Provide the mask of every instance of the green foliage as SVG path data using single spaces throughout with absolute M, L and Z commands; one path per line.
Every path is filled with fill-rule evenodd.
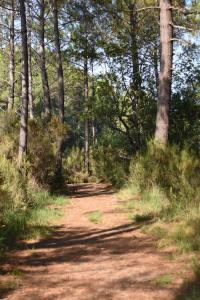
M 51 196 L 48 191 L 42 189 L 40 185 L 46 185 L 50 183 L 53 176 L 55 162 L 56 138 L 61 135 L 66 135 L 68 131 L 68 126 L 59 123 L 58 118 L 52 118 L 51 122 L 47 125 L 45 120 L 30 120 L 29 125 L 29 153 L 23 169 L 18 169 L 17 161 L 18 143 L 19 121 L 17 117 L 14 113 L 0 113 L 1 125 L 0 131 L 1 133 L 0 144 L 1 148 L 0 155 L 0 241 L 1 247 L 6 243 L 10 243 L 19 238 L 36 237 L 42 235 L 47 235 L 53 230 L 48 227 L 50 221 L 60 216 L 59 210 L 55 207 L 66 204 L 68 200 L 59 197 Z
M 191 211 L 188 215 L 186 220 L 181 224 L 179 224 L 172 229 L 168 234 L 168 239 L 174 241 L 178 247 L 181 251 L 181 252 L 185 252 L 196 251 L 200 250 L 200 221 L 199 212 L 195 213 Z
M 93 173 L 97 179 L 112 183 L 115 187 L 119 188 L 120 187 L 125 183 L 126 177 L 127 166 L 127 162 L 123 160 L 124 159 L 120 157 L 119 152 L 114 149 L 111 145 L 106 146 L 108 147 L 102 146 L 100 146 L 95 149 L 94 148 L 93 155 L 94 162 L 93 169 Z
M 63 164 L 64 176 L 69 183 L 81 183 L 88 182 L 89 179 L 88 176 L 89 175 L 84 172 L 84 155 L 83 150 L 80 149 L 76 147 L 73 147 L 63 160 Z
M 192 257 L 192 262 L 191 260 L 192 266 L 192 268 L 194 273 L 197 278 L 200 278 L 200 264 L 198 259 L 196 258 L 198 257 Z
M 3 211 L 4 211 L 9 208 L 11 209 L 15 209 L 27 207 L 26 206 L 27 199 L 26 180 L 22 173 L 17 169 L 16 165 L 7 159 L 6 160 L 5 156 L 0 156 L 0 219 L 1 221 Z
M 57 206 L 63 205 L 64 201 L 61 202 L 61 198 L 53 197 L 46 191 L 39 191 L 32 188 L 32 192 L 29 191 L 29 198 L 26 207 L 13 209 L 10 207 L 2 212 L 1 226 L 0 235 L 2 243 L 10 243 L 14 241 L 19 238 L 27 239 L 47 236 L 51 233 L 53 229 L 49 226 L 56 219 L 61 216 L 60 210 L 58 210 Z M 30 196 L 32 198 L 30 201 Z M 66 202 L 67 205 L 67 199 Z
M 188 90 L 180 92 L 174 95 L 172 101 L 172 109 L 170 117 L 171 118 L 171 122 L 169 134 L 170 141 L 179 145 L 183 148 L 187 145 L 194 151 L 199 152 L 199 147 L 200 125 L 200 117 L 199 94 L 199 75 L 195 77 L 195 73 L 189 78 L 193 85 L 193 89 L 188 88 Z
M 17 116 L 17 115 L 12 112 L 8 113 L 2 113 L 1 111 L 0 116 L 0 125 L 1 123 L 0 130 L 0 140 L 1 150 L 1 154 L 4 155 L 9 158 L 13 158 L 15 155 L 18 149 L 18 142 L 19 124 L 19 120 Z
M 28 153 L 26 161 L 26 170 L 34 179 L 38 183 L 42 185 L 47 185 L 52 183 L 52 179 L 54 175 L 55 165 L 55 157 L 57 149 L 57 142 L 58 138 L 63 136 L 67 136 L 70 130 L 68 125 L 60 123 L 59 119 L 53 116 L 48 124 L 46 119 L 41 119 L 29 120 L 29 125 L 28 130 L 29 134 L 28 143 Z M 18 148 L 19 118 L 13 113 L 0 113 L 0 117 L 1 125 L 0 130 L 1 136 L 0 141 L 1 151 L 0 153 L 8 158 L 13 160 L 17 160 Z
M 144 193 L 138 193 L 138 189 L 134 189 L 134 188 L 133 184 L 129 185 L 123 190 L 119 193 L 120 198 L 124 200 L 126 200 L 123 195 L 127 194 L 129 196 L 123 208 L 127 211 L 131 219 L 137 222 L 147 221 L 160 216 L 161 212 L 168 207 L 169 204 L 163 193 L 158 189 L 159 188 L 154 186 L 150 189 L 149 190 L 145 190 Z
M 142 215 L 136 214 L 134 217 L 134 221 L 137 223 L 143 222 L 150 221 L 152 218 L 150 214 L 146 214 Z
M 40 121 L 41 120 L 33 120 L 29 121 L 29 149 L 28 158 L 29 169 L 32 175 L 38 183 L 43 185 L 47 184 L 51 184 L 54 179 L 55 163 L 55 158 L 57 150 L 57 143 L 60 137 L 64 137 L 66 138 L 70 130 L 68 125 L 60 123 L 59 118 L 55 116 L 53 116 L 48 124 L 45 119 Z M 37 135 L 34 133 L 37 132 Z
M 50 182 L 50 180 L 53 176 L 55 161 L 55 157 L 54 144 L 55 142 L 50 134 L 48 126 L 37 120 L 30 120 L 29 125 L 29 149 L 27 161 L 28 162 L 29 170 L 37 182 L 42 184 L 46 184 Z
M 99 211 L 94 211 L 87 213 L 88 220 L 93 223 L 98 224 L 102 222 L 102 213 Z
M 172 245 L 181 252 L 200 251 L 200 220 L 199 216 L 200 194 L 200 161 L 198 156 L 187 149 L 180 150 L 176 147 L 169 147 L 163 148 L 158 145 L 150 143 L 146 152 L 137 154 L 131 163 L 130 170 L 130 179 L 128 184 L 119 194 L 120 198 L 127 201 L 124 207 L 131 219 L 138 222 L 145 221 L 149 219 L 154 219 L 155 224 L 145 227 L 145 231 L 151 234 L 159 240 L 159 246 L 164 247 Z M 165 224 L 171 220 L 170 225 Z
M 61 196 L 56 196 L 58 197 L 54 197 L 51 202 L 53 205 L 58 206 L 70 205 L 71 202 L 70 201 L 68 198 Z
M 10 274 L 16 278 L 22 277 L 23 276 L 23 272 L 19 269 L 20 268 L 14 267 L 10 273 Z
M 172 274 L 168 273 L 161 275 L 154 280 L 153 281 L 154 284 L 158 287 L 164 287 L 170 284 L 171 282 L 172 284 Z
M 184 150 L 179 150 L 178 148 L 169 146 L 164 149 L 160 147 L 156 146 L 152 143 L 150 143 L 146 152 L 147 153 L 138 154 L 133 160 L 130 167 L 130 180 L 131 184 L 138 186 L 143 194 L 154 187 L 157 187 L 166 196 L 162 199 L 166 198 L 170 201 L 170 205 L 180 208 L 185 208 L 189 207 L 193 204 L 199 205 L 200 195 L 200 162 L 199 158 L 186 149 Z

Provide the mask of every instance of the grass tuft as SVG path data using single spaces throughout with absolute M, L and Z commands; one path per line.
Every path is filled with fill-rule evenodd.
M 93 211 L 88 213 L 87 212 L 87 217 L 89 221 L 93 223 L 98 224 L 102 222 L 102 213 L 99 211 Z
M 157 287 L 164 287 L 170 284 L 171 284 L 173 279 L 172 274 L 168 273 L 161 275 L 155 279 L 153 280 L 153 284 Z
M 133 219 L 136 223 L 145 222 L 149 221 L 153 219 L 153 216 L 149 215 L 151 214 L 145 215 L 146 214 L 142 215 L 141 215 L 135 214 Z

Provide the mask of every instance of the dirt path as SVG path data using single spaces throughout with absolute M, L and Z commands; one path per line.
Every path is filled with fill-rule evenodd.
M 167 254 L 156 249 L 155 242 L 149 237 L 140 233 L 136 224 L 132 224 L 119 209 L 119 200 L 103 185 L 86 184 L 78 186 L 71 200 L 72 204 L 66 208 L 65 215 L 52 238 L 30 244 L 26 250 L 20 250 L 15 253 L 16 260 L 24 274 L 19 287 L 4 299 L 11 300 L 46 300 L 109 300 L 133 300 L 168 300 L 175 299 L 175 295 L 181 284 L 179 276 L 181 265 L 169 259 Z M 96 226 L 87 219 L 87 213 L 96 210 L 102 211 L 102 222 Z M 171 284 L 159 288 L 155 283 L 161 276 L 172 276 Z

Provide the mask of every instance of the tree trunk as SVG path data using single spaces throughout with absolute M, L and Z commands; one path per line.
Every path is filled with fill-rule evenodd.
M 96 143 L 97 143 L 96 134 L 96 124 L 94 116 L 93 117 L 91 122 L 92 132 L 92 141 L 94 147 Z M 92 64 L 92 92 L 93 104 L 95 101 L 95 88 L 94 75 L 94 71 L 93 60 L 91 64 Z
M 21 27 L 22 47 L 22 95 L 21 116 L 20 130 L 19 141 L 19 151 L 18 153 L 19 165 L 21 165 L 24 158 L 27 152 L 27 147 L 28 127 L 28 113 L 29 91 L 29 80 L 28 69 L 29 71 L 28 64 L 28 51 L 27 34 L 26 13 L 25 5 L 25 1 L 23 0 L 19 0 L 20 8 Z
M 156 89 L 156 93 L 155 94 L 157 100 L 158 98 L 159 82 L 159 69 L 158 71 L 159 58 L 157 57 L 159 57 L 157 45 L 156 43 L 154 50 L 152 51 L 154 51 L 153 56 L 154 71 L 155 79 Z
M 87 53 L 85 58 L 84 65 L 84 95 L 86 111 L 86 117 L 84 125 L 84 168 L 87 174 L 89 174 L 89 128 L 88 111 L 88 102 L 89 94 L 88 77 L 88 62 Z
M 60 36 L 58 22 L 58 5 L 57 0 L 52 0 L 53 21 L 54 25 L 54 33 L 55 51 L 56 57 L 57 71 L 58 91 L 58 95 L 59 115 L 59 119 L 61 123 L 64 123 L 64 81 L 63 72 L 62 61 L 60 43 Z M 58 147 L 56 157 L 55 176 L 55 180 L 56 180 L 59 185 L 62 179 L 62 166 L 63 146 L 65 138 L 64 137 L 60 137 L 58 141 Z
M 29 71 L 29 111 L 30 119 L 32 120 L 34 119 L 33 108 L 33 98 L 32 81 L 32 33 L 30 28 L 29 27 L 28 38 L 28 55 Z
M 47 117 L 49 119 L 51 115 L 51 103 L 50 92 L 49 88 L 48 77 L 46 69 L 46 63 L 45 44 L 44 40 L 45 36 L 45 21 L 44 17 L 45 11 L 45 4 L 44 0 L 40 0 L 40 8 L 39 27 L 39 52 L 38 50 L 39 56 L 39 61 L 41 72 L 42 81 L 43 93 L 44 107 L 44 111 L 45 117 Z
M 171 98 L 172 69 L 173 57 L 173 45 L 172 40 L 173 36 L 172 19 L 172 11 L 171 7 L 172 5 L 171 0 L 160 0 L 160 68 L 159 81 L 158 100 L 158 104 L 156 122 L 155 141 L 156 141 L 163 145 L 167 144 L 168 139 L 169 121 L 169 113 Z
M 9 24 L 10 35 L 9 40 L 9 88 L 8 107 L 8 111 L 10 111 L 13 109 L 15 93 L 15 41 L 14 43 L 15 35 L 15 30 L 14 26 L 15 18 L 15 9 L 14 0 L 12 0 L 11 3 L 11 8 Z
M 142 143 L 141 140 L 141 130 L 142 132 L 141 122 L 140 122 L 137 114 L 138 112 L 139 102 L 142 96 L 141 87 L 142 80 L 141 77 L 139 63 L 138 45 L 137 36 L 137 24 L 138 20 L 137 9 L 137 5 L 136 7 L 137 1 L 135 0 L 131 0 L 129 5 L 130 15 L 130 31 L 131 47 L 131 51 L 132 73 L 131 87 L 132 109 L 133 114 L 132 119 L 132 123 L 134 128 L 135 134 L 135 138 L 136 142 L 135 144 L 135 148 L 139 149 L 140 148 Z
M 58 9 L 57 0 L 52 0 L 53 12 L 54 32 L 55 51 L 56 57 L 57 70 L 58 90 L 58 94 L 59 114 L 59 118 L 61 123 L 65 122 L 64 121 L 64 81 L 63 72 L 62 61 L 60 43 L 60 35 L 58 23 Z
M 133 90 L 137 93 L 141 88 L 141 82 L 142 82 L 140 73 L 139 64 L 138 45 L 137 37 L 136 33 L 137 27 L 136 29 L 137 23 L 137 17 L 136 6 L 136 2 L 135 0 L 129 5 L 130 13 L 130 27 L 131 37 L 131 50 L 132 70 L 132 86 Z

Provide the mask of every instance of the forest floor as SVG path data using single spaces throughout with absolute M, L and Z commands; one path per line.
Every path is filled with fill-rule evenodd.
M 144 234 L 139 230 L 141 225 L 130 222 L 127 215 L 121 208 L 122 202 L 113 193 L 109 186 L 102 184 L 80 184 L 73 187 L 73 193 L 71 197 L 71 204 L 63 208 L 65 213 L 58 223 L 52 237 L 38 241 L 32 241 L 25 243 L 17 250 L 13 250 L 9 255 L 9 261 L 2 270 L 1 276 L 8 279 L 10 272 L 3 276 L 3 270 L 13 268 L 12 274 L 16 279 L 14 286 L 5 290 L 0 299 L 15 300 L 66 300 L 126 300 L 167 300 L 184 299 L 183 295 L 187 292 L 184 287 L 184 283 L 187 278 L 189 268 L 183 259 L 172 260 L 171 251 L 158 250 L 154 238 Z

